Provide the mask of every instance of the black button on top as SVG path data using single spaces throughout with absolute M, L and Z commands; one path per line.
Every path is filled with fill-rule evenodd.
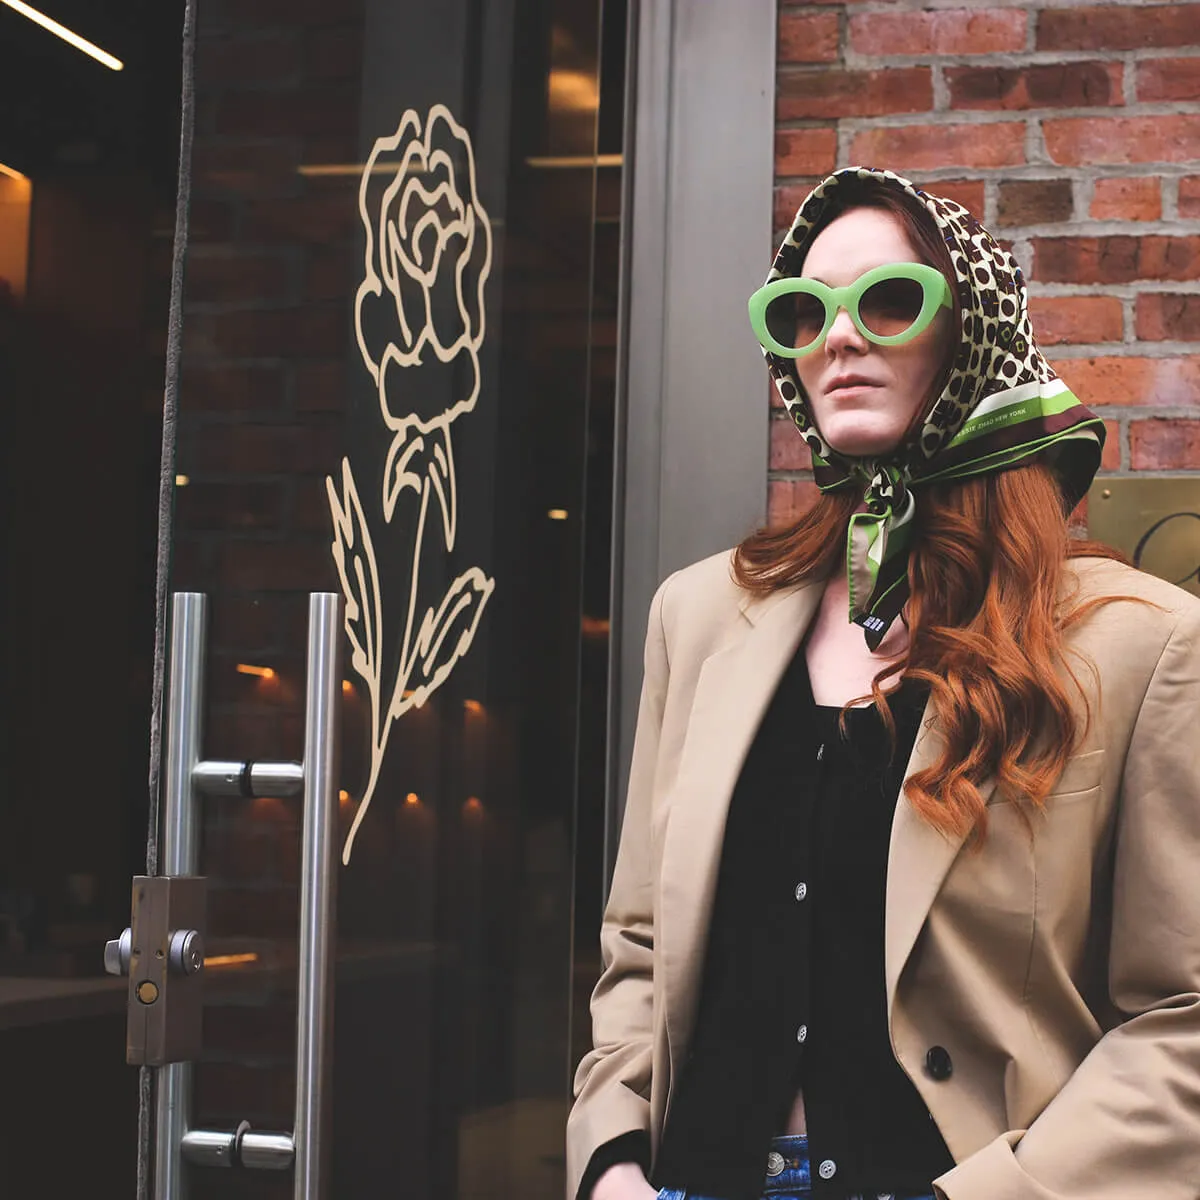
M 949 1053 L 943 1046 L 935 1045 L 928 1050 L 925 1059 L 925 1068 L 930 1077 L 938 1081 L 949 1079 L 953 1072 L 953 1063 Z

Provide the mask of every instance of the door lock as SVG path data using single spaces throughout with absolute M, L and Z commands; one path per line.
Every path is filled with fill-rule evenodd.
M 203 970 L 206 879 L 196 876 L 138 876 L 133 879 L 132 925 L 105 945 L 104 962 L 107 973 L 130 977 L 127 1007 L 127 1062 L 136 1065 L 154 1065 L 193 1060 L 199 1056 L 201 1033 L 201 986 Z

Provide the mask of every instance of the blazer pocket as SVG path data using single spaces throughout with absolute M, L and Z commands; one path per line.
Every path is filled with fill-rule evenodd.
M 1098 786 L 1102 780 L 1105 758 L 1105 749 L 1100 748 L 1075 755 L 1068 759 L 1063 771 L 1050 792 L 1050 796 L 1062 796 L 1089 791 Z
M 1094 750 L 1071 756 L 1047 796 L 1047 801 L 1084 794 L 1097 788 L 1102 780 L 1105 757 L 1105 749 L 1099 748 Z M 997 807 L 1011 803 L 1011 798 L 998 796 L 994 791 L 987 807 Z

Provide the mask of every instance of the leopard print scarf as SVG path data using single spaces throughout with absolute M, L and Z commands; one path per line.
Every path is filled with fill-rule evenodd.
M 1060 482 L 1069 511 L 1084 496 L 1099 465 L 1105 434 L 1103 423 L 1067 389 L 1038 349 L 1030 326 L 1025 283 L 1018 264 L 965 208 L 951 200 L 934 196 L 890 171 L 854 166 L 831 174 L 805 198 L 776 256 L 767 281 L 800 274 L 810 235 L 831 195 L 848 181 L 874 178 L 917 199 L 944 236 L 953 263 L 962 330 L 959 349 L 942 394 L 933 401 L 914 435 L 886 457 L 867 459 L 841 455 L 822 439 L 795 371 L 794 361 L 764 352 L 772 376 L 791 419 L 811 449 L 816 483 L 822 491 L 862 487 L 866 510 L 851 517 L 846 555 L 850 595 L 850 620 L 862 626 L 869 648 L 875 649 L 908 598 L 907 567 L 915 514 L 913 487 L 1003 469 L 1044 454 Z

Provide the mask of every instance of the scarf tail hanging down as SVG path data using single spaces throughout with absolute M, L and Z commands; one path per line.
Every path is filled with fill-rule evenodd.
M 812 451 L 815 481 L 822 492 L 851 487 L 861 488 L 865 509 L 852 515 L 847 533 L 846 564 L 850 598 L 850 620 L 862 626 L 868 646 L 874 651 L 908 598 L 908 560 L 914 541 L 916 507 L 913 488 L 1009 468 L 1043 454 L 1056 474 L 1069 510 L 1083 497 L 1099 465 L 1105 434 L 1102 420 L 1084 406 L 1059 379 L 1036 345 L 1030 324 L 1025 283 L 1017 263 L 960 204 L 930 194 L 889 171 L 852 166 L 829 176 L 805 198 L 775 260 L 767 281 L 799 274 L 811 232 L 836 189 L 869 180 L 906 193 L 924 207 L 944 237 L 953 263 L 962 336 L 944 391 L 930 406 L 916 435 L 887 459 L 872 461 L 841 455 L 826 443 L 816 426 L 792 360 L 763 353 L 791 419 Z

